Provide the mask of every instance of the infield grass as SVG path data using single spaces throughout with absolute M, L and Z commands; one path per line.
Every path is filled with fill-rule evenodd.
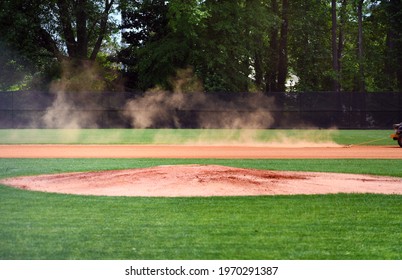
M 27 191 L 0 186 L 0 259 L 301 259 L 402 259 L 402 196 L 359 194 L 240 197 L 173 198 L 109 197 L 66 195 Z M 402 177 L 401 160 L 238 160 L 156 159 L 0 159 L 0 178 L 24 175 L 77 171 L 88 171 L 146 167 L 164 164 L 217 164 L 249 168 L 364 173 Z

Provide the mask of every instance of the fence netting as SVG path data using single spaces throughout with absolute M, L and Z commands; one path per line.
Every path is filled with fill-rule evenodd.
M 137 92 L 98 92 L 80 93 L 62 92 L 56 93 L 32 91 L 20 91 L 16 92 L 0 92 L 0 128 L 262 128 L 293 128 L 390 129 L 393 123 L 402 122 L 402 93 L 395 92 L 383 93 L 328 92 L 298 92 L 269 94 L 253 93 L 177 93 L 155 92 L 151 93 Z

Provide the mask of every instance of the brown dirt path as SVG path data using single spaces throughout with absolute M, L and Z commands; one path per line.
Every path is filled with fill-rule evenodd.
M 402 149 L 397 146 L 363 146 L 341 147 L 275 147 L 253 146 L 222 146 L 158 145 L 0 145 L 0 158 L 231 158 L 235 159 L 240 158 L 260 159 L 295 158 L 325 158 L 332 159 L 343 158 L 347 159 L 351 158 L 392 159 L 402 159 Z

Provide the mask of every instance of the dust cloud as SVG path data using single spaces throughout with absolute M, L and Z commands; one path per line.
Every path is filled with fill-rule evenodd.
M 274 127 L 277 110 L 274 98 L 260 93 L 238 93 L 234 94 L 224 93 L 209 94 L 203 91 L 202 84 L 196 77 L 190 67 L 179 71 L 170 80 L 172 91 L 167 91 L 157 87 L 129 100 L 119 109 L 120 113 L 119 118 L 135 129 L 160 128 L 202 128 L 197 133 L 196 137 L 190 137 L 187 142 L 182 139 L 175 140 L 175 132 L 170 135 L 171 139 L 160 139 L 167 137 L 166 133 L 155 134 L 153 141 L 157 143 L 164 142 L 194 145 L 240 145 L 289 146 L 335 146 L 330 134 L 321 134 L 318 138 L 314 133 L 302 132 L 290 137 L 286 134 L 274 133 L 275 137 L 267 139 L 262 136 L 262 131 Z M 72 132 L 84 128 L 99 128 L 104 108 L 104 99 L 100 93 L 106 88 L 102 81 L 100 72 L 95 65 L 89 64 L 84 66 L 80 72 L 76 73 L 73 65 L 66 63 L 63 68 L 62 78 L 52 84 L 51 91 L 55 96 L 53 104 L 49 107 L 41 118 L 42 126 L 46 128 L 69 129 L 69 138 L 74 137 Z M 113 140 L 119 142 L 115 134 Z M 221 132 L 214 133 L 215 128 Z
M 88 92 L 101 92 L 105 87 L 105 83 L 101 76 L 101 72 L 99 68 L 96 64 L 89 61 L 83 63 L 79 66 L 80 71 L 76 71 L 76 65 L 71 62 L 67 61 L 62 64 L 62 75 L 60 79 L 52 83 L 50 87 L 50 92 L 55 95 L 55 99 L 53 103 L 46 111 L 42 118 L 43 125 L 47 128 L 80 129 L 81 128 L 98 128 L 97 121 L 101 113 L 101 105 L 99 104 L 100 96 L 97 97 L 93 94 L 88 94 Z
M 143 94 L 127 101 L 121 111 L 121 116 L 130 123 L 132 128 L 182 128 L 193 127 L 209 129 L 215 128 L 226 129 L 266 129 L 272 126 L 274 119 L 270 111 L 274 104 L 273 99 L 259 93 L 235 94 L 223 96 L 204 93 L 201 82 L 195 76 L 191 68 L 177 70 L 176 76 L 170 79 L 172 91 L 163 90 L 157 87 L 149 90 Z M 99 71 L 93 64 L 84 65 L 79 73 L 74 72 L 74 65 L 65 62 L 61 79 L 52 83 L 51 92 L 56 96 L 53 104 L 48 108 L 42 118 L 45 128 L 66 128 L 70 129 L 89 128 L 98 128 L 98 120 L 101 116 L 102 109 L 101 98 L 97 98 L 96 93 L 104 89 Z M 95 92 L 95 94 L 88 94 L 88 92 Z
M 180 128 L 185 128 L 189 126 L 207 129 L 217 128 L 226 129 L 241 129 L 243 128 L 256 129 L 268 128 L 272 126 L 274 119 L 270 111 L 263 107 L 265 103 L 272 103 L 265 98 L 256 94 L 250 94 L 255 95 L 237 102 L 233 101 L 225 101 L 213 96 L 202 93 L 186 93 L 176 92 L 155 91 L 149 92 L 138 98 L 128 101 L 123 112 L 124 116 L 130 120 L 132 127 L 137 128 L 169 127 Z
M 71 97 L 63 91 L 58 91 L 56 97 L 56 98 L 52 105 L 48 108 L 47 108 L 46 112 L 42 118 L 44 124 L 46 128 L 60 128 L 69 129 L 92 128 L 99 128 L 96 121 L 100 114 L 100 110 L 96 110 L 96 105 L 90 111 L 86 110 L 79 110 L 80 105 L 77 104 L 81 98 L 77 97 Z
M 132 127 L 137 128 L 170 127 L 178 128 L 195 127 L 209 129 L 215 128 L 226 129 L 257 129 L 270 128 L 275 121 L 270 111 L 274 105 L 273 99 L 262 94 L 255 93 L 241 94 L 207 94 L 203 92 L 202 85 L 200 81 L 195 77 L 191 68 L 183 69 L 178 71 L 175 77 L 171 79 L 173 91 L 165 91 L 158 88 L 152 89 L 148 91 L 143 95 L 137 98 L 128 101 L 124 108 L 123 113 L 124 117 L 130 120 Z

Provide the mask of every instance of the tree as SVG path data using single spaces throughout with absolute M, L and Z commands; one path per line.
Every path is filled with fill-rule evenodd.
M 171 80 L 177 70 L 189 67 L 194 68 L 194 74 L 201 79 L 206 91 L 247 91 L 249 85 L 250 65 L 256 48 L 251 38 L 257 38 L 255 24 L 256 18 L 249 15 L 250 1 L 201 1 L 197 0 L 187 1 L 178 0 L 166 1 L 151 1 L 126 1 L 123 16 L 123 26 L 126 30 L 123 36 L 128 46 L 122 53 L 122 58 L 127 62 L 128 72 L 137 78 L 137 86 L 144 90 L 158 85 L 168 89 L 172 89 Z
M 339 83 L 338 79 L 340 67 L 339 66 L 339 59 L 340 55 L 338 53 L 338 44 L 337 39 L 338 41 L 337 30 L 338 30 L 337 25 L 338 20 L 337 17 L 337 1 L 335 0 L 331 0 L 331 5 L 332 27 L 332 40 L 331 38 L 332 44 L 332 69 L 335 74 L 334 73 L 333 84 L 333 88 L 331 88 L 335 91 L 339 91 Z
M 0 40 L 7 43 L 8 47 L 12 49 L 22 57 L 25 57 L 33 63 L 47 64 L 47 62 L 56 60 L 60 64 L 70 62 L 76 67 L 88 67 L 88 63 L 95 61 L 100 51 L 105 38 L 111 35 L 113 23 L 109 16 L 113 10 L 114 0 L 40 0 L 36 1 L 22 0 L 4 0 L 1 4 L 0 23 L 1 29 Z
M 100 50 L 103 40 L 111 32 L 108 28 L 109 18 L 115 0 L 107 0 L 103 1 L 95 0 L 58 0 L 56 1 L 49 1 L 37 16 L 39 17 L 39 26 L 37 26 L 37 37 L 41 46 L 49 51 L 55 57 L 60 61 L 67 59 L 80 61 L 85 60 L 95 60 Z M 48 16 L 44 17 L 44 11 L 48 11 L 52 18 Z M 40 19 L 45 17 L 45 21 Z
M 290 72 L 298 77 L 298 82 L 293 88 L 293 90 L 300 91 L 325 91 L 332 90 L 333 84 L 332 56 L 331 39 L 331 11 L 327 3 L 320 1 L 296 0 L 290 2 L 289 29 L 289 66 Z
M 267 36 L 269 43 L 266 47 L 268 50 L 265 55 L 266 66 L 265 75 L 265 91 L 270 93 L 271 92 L 277 92 L 277 66 L 279 47 L 278 38 L 280 17 L 279 14 L 279 10 L 277 0 L 271 0 L 271 12 L 274 18 L 277 22 L 271 26 Z
M 279 48 L 278 71 L 277 91 L 281 92 L 285 92 L 286 90 L 285 84 L 287 79 L 288 73 L 288 28 L 289 20 L 288 16 L 289 12 L 289 5 L 288 0 L 282 0 L 282 21 L 280 33 Z
M 221 1 L 216 1 L 208 0 L 204 2 L 206 15 L 201 25 L 195 60 L 195 67 L 196 73 L 200 73 L 203 81 L 205 90 L 210 91 L 243 92 L 248 90 L 251 59 L 254 55 L 253 51 L 249 48 L 250 36 L 252 36 L 250 22 L 245 12 L 246 8 L 245 1 L 231 1 L 227 0 Z
M 287 0 L 125 0 L 1 0 L 0 5 L 0 54 L 1 70 L 0 85 L 1 89 L 18 88 L 27 88 L 29 83 L 43 84 L 60 77 L 86 71 L 97 63 L 108 64 L 107 57 L 102 50 L 105 43 L 111 40 L 117 24 L 111 15 L 118 8 L 122 15 L 121 31 L 123 40 L 115 61 L 122 63 L 127 88 L 144 90 L 157 86 L 173 90 L 173 78 L 180 69 L 193 69 L 194 78 L 200 79 L 206 91 L 264 91 L 270 94 L 287 91 L 286 82 L 291 75 L 297 76 L 299 81 L 291 90 L 306 91 L 365 91 L 402 90 L 402 5 L 400 0 L 333 0 L 329 1 Z M 101 67 L 93 67 L 100 70 L 95 78 L 100 80 L 110 74 Z M 68 64 L 65 70 L 60 66 Z
M 402 91 L 402 1 L 398 0 L 390 0 L 380 4 L 381 8 L 385 10 L 385 17 L 387 29 L 386 31 L 385 62 L 385 67 L 384 71 L 387 75 L 387 79 L 389 80 L 389 88 L 395 90 Z
M 125 47 L 119 52 L 119 59 L 125 66 L 125 76 L 129 78 L 129 83 L 127 84 L 129 88 L 145 90 L 159 84 L 166 86 L 167 76 L 173 73 L 171 62 L 167 58 L 167 50 L 172 46 L 167 44 L 166 39 L 169 31 L 167 15 L 168 11 L 168 6 L 165 2 L 160 0 L 152 1 L 142 1 L 126 0 L 121 7 L 122 13 L 122 22 L 121 26 L 122 32 L 122 36 Z
M 345 0 L 339 1 L 333 0 L 331 3 L 331 35 L 332 63 L 333 81 L 332 90 L 337 91 L 343 90 L 365 92 L 365 79 L 364 66 L 366 62 L 364 54 L 363 39 L 364 14 L 367 13 L 367 1 L 359 0 L 351 1 Z
M 27 83 L 36 76 L 42 76 L 41 80 L 45 79 L 46 73 L 46 69 L 52 68 L 53 64 L 52 60 L 48 55 L 47 51 L 38 47 L 33 42 L 35 37 L 33 27 L 37 25 L 37 20 L 34 20 L 34 14 L 38 13 L 37 3 L 33 3 L 30 1 L 10 1 L 5 0 L 0 2 L 0 56 L 1 68 L 0 73 L 2 82 L 0 84 L 2 90 L 23 89 L 27 88 Z
M 358 25 L 358 40 L 357 44 L 358 48 L 358 61 L 359 67 L 358 82 L 358 91 L 361 92 L 365 92 L 364 71 L 364 63 L 363 42 L 363 6 L 364 0 L 358 0 L 357 5 Z
M 338 82 L 337 83 L 337 89 L 335 90 L 339 91 L 341 90 L 339 82 L 341 79 L 342 60 L 344 47 L 345 42 L 344 41 L 344 32 L 346 24 L 347 12 L 347 6 L 348 0 L 342 0 L 340 9 L 339 24 L 338 46 L 337 51 L 337 61 L 338 59 L 337 65 L 338 69 L 337 67 L 336 77 Z

